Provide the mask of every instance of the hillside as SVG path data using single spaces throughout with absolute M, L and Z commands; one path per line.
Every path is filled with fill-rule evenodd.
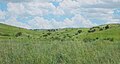
M 34 30 L 30 30 L 16 27 L 3 24 L 0 24 L 0 64 L 120 64 L 120 24 L 112 24 L 96 26 L 91 28 L 70 28 L 60 29 L 42 30 L 36 29 Z
M 82 40 L 86 42 L 87 41 L 103 40 L 109 40 L 111 41 L 116 40 L 120 40 L 120 24 L 114 24 L 102 25 L 90 28 L 73 28 L 57 29 L 41 30 L 33 29 L 35 30 L 30 30 L 16 27 L 3 24 L 0 24 L 0 39 L 22 39 L 20 38 L 24 39 L 22 38 L 26 39 L 24 38 L 28 39 L 32 39 L 47 40 L 60 40 L 62 41 L 67 40 L 65 41 L 69 40 L 76 41 Z

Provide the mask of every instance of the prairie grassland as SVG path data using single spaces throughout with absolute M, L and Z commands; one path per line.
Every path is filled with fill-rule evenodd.
M 0 64 L 120 64 L 120 24 L 111 24 L 98 26 L 90 28 L 74 28 L 56 29 L 45 30 L 35 29 L 34 30 L 32 29 L 30 30 L 16 27 L 3 24 L 0 23 Z
M 102 41 L 86 42 L 87 43 L 80 41 L 63 41 L 65 42 L 57 41 L 42 41 L 36 40 L 26 41 L 16 40 L 18 41 L 12 40 L 1 40 L 0 43 L 0 64 L 120 64 L 120 42 L 118 41 L 114 42 L 108 41 Z

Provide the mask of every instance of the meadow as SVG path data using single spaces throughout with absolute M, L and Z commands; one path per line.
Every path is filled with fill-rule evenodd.
M 60 29 L 44 30 L 40 30 L 36 29 L 32 30 L 25 29 L 11 26 L 2 24 L 0 24 L 0 64 L 120 64 L 120 25 L 118 24 L 103 25 L 95 27 L 89 28 L 72 28 Z

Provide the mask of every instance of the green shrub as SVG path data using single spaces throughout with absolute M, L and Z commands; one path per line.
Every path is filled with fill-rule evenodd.
M 96 37 L 97 40 L 100 38 Z
M 81 33 L 82 31 L 83 30 L 78 30 L 78 33 Z
M 47 35 L 51 35 L 51 33 L 47 33 Z
M 114 41 L 114 38 L 105 38 L 102 40 Z
M 106 24 L 105 29 L 109 29 L 109 25 L 107 25 Z
M 99 31 L 102 31 L 103 29 L 104 28 L 99 28 Z
M 22 32 L 18 32 L 18 34 L 17 32 L 15 36 L 18 37 L 22 35 Z
M 88 30 L 88 33 L 91 33 L 97 31 L 95 29 L 92 29 Z

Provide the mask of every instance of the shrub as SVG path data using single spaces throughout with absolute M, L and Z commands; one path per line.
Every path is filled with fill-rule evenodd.
M 65 38 L 66 38 L 66 36 L 62 37 Z
M 22 32 L 18 32 L 18 34 L 17 32 L 15 36 L 18 37 L 22 35 Z
M 113 41 L 114 41 L 114 38 L 104 38 L 104 40 Z
M 75 35 L 78 35 L 78 33 L 75 33 Z
M 84 38 L 83 41 L 86 42 L 91 42 L 96 40 L 94 39 L 88 38 Z
M 109 29 L 109 25 L 107 25 L 106 24 L 105 29 Z
M 49 35 L 46 34 L 44 35 L 43 36 L 43 37 L 47 37 Z
M 99 31 L 102 31 L 104 29 L 100 28 Z
M 47 35 L 51 35 L 51 33 L 47 33 Z
M 91 33 L 97 31 L 95 29 L 92 29 L 88 30 L 88 33 Z
M 53 38 L 56 40 L 60 40 L 60 38 L 58 37 Z
M 58 30 L 59 29 L 51 29 L 46 31 L 53 32 L 54 32 Z
M 97 36 L 96 39 L 99 39 Z
M 82 31 L 83 30 L 78 30 L 78 33 L 81 33 Z
M 69 36 L 69 34 L 65 34 L 68 36 Z
M 29 38 L 30 38 L 30 35 L 26 36 Z

